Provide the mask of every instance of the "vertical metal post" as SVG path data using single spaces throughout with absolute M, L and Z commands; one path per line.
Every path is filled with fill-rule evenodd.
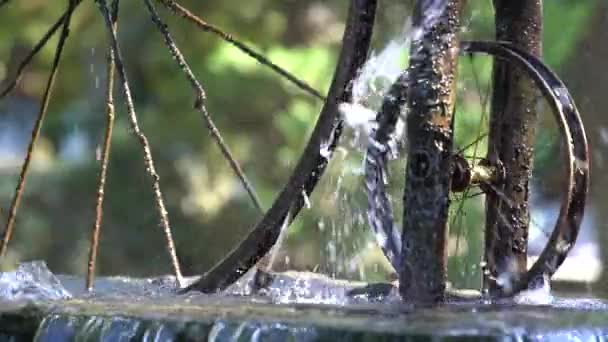
M 400 293 L 404 300 L 423 303 L 436 302 L 444 299 L 446 283 L 447 248 L 446 243 L 448 231 L 447 225 L 451 176 L 451 155 L 453 135 L 452 124 L 452 116 L 455 99 L 455 85 L 459 39 L 460 15 L 464 4 L 463 0 L 426 1 L 422 0 L 416 2 L 414 13 L 415 35 L 411 45 L 411 53 L 409 71 L 410 81 L 407 99 L 409 111 L 407 118 L 408 155 L 404 199 L 404 213 L 402 243 L 402 265 L 399 271 Z
M 509 284 L 518 279 L 527 270 L 527 253 L 528 231 L 530 219 L 529 204 L 529 181 L 531 177 L 533 160 L 536 114 L 535 105 L 538 98 L 538 92 L 529 78 L 517 67 L 496 59 L 494 63 L 493 78 L 493 89 L 489 138 L 488 159 L 494 163 L 500 162 L 504 165 L 506 177 L 499 191 L 487 194 L 486 204 L 487 208 L 485 242 L 484 290 L 492 297 L 501 296 L 509 293 Z M 495 11 L 496 40 L 508 41 L 536 56 L 541 56 L 542 28 L 542 0 L 494 0 Z

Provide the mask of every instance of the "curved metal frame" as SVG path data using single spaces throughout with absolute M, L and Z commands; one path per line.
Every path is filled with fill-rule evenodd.
M 507 288 L 503 289 L 506 296 L 525 289 L 533 282 L 546 275 L 551 277 L 563 262 L 574 245 L 579 232 L 584 212 L 590 177 L 590 162 L 587 139 L 582 121 L 573 99 L 566 87 L 556 74 L 552 71 L 538 58 L 508 43 L 502 42 L 493 43 L 473 41 L 461 44 L 461 51 L 485 53 L 517 64 L 528 74 L 539 88 L 552 107 L 556 120 L 561 131 L 565 146 L 567 179 L 563 184 L 563 196 L 558 218 L 548 242 L 538 259 L 526 273 Z
M 566 146 L 566 180 L 563 184 L 564 191 L 559 215 L 552 233 L 547 244 L 539 258 L 523 276 L 503 288 L 503 294 L 508 295 L 513 294 L 525 289 L 534 281 L 546 275 L 551 277 L 563 262 L 576 241 L 584 213 L 585 202 L 589 184 L 589 168 L 590 164 L 587 141 L 582 121 L 574 102 L 567 89 L 559 77 L 536 57 L 506 42 L 463 41 L 460 46 L 460 53 L 484 53 L 514 63 L 523 69 L 534 82 L 551 105 Z M 384 190 L 382 167 L 377 166 L 386 163 L 387 142 L 394 129 L 399 111 L 395 106 L 400 106 L 405 103 L 405 94 L 407 90 L 407 81 L 405 72 L 392 86 L 389 94 L 385 99 L 377 118 L 379 125 L 376 131 L 372 132 L 366 158 L 366 185 L 369 201 L 368 217 L 379 244 L 395 269 L 399 269 L 400 264 L 399 231 L 393 226 L 391 205 Z
M 239 244 L 223 259 L 197 281 L 182 291 L 196 290 L 207 293 L 221 291 L 237 280 L 257 263 L 275 244 L 285 220 L 290 223 L 300 211 L 304 204 L 303 194 L 310 195 L 325 169 L 341 134 L 344 121 L 339 116 L 338 105 L 350 101 L 352 96 L 351 84 L 357 73 L 366 60 L 373 30 L 377 0 L 351 0 L 347 23 L 343 36 L 342 49 L 329 92 L 311 137 L 290 179 L 265 215 Z
M 409 77 L 406 70 L 398 78 L 390 88 L 375 119 L 378 125 L 370 134 L 365 159 L 365 182 L 368 200 L 368 207 L 367 214 L 369 224 L 376 235 L 376 239 L 381 249 L 397 272 L 400 268 L 401 262 L 401 234 L 394 224 L 393 210 L 385 189 L 386 173 L 386 165 L 390 148 L 388 144 L 395 129 L 402 106 L 406 104 Z

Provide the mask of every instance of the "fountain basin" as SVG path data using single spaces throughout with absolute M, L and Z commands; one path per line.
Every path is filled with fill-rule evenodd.
M 390 284 L 369 288 L 381 289 L 382 295 L 366 296 L 363 290 L 353 296 L 352 289 L 361 287 L 361 282 L 340 281 L 309 273 L 272 274 L 266 287 L 251 295 L 251 277 L 246 277 L 223 294 L 208 295 L 197 293 L 177 294 L 173 277 L 142 279 L 122 277 L 98 278 L 95 294 L 83 292 L 83 280 L 73 276 L 55 276 L 41 263 L 29 263 L 20 265 L 15 272 L 1 274 L 0 299 L 0 341 L 71 341 L 75 339 L 109 341 L 198 341 L 366 341 L 389 340 L 487 341 L 522 340 L 536 341 L 559 340 L 599 340 L 608 335 L 608 303 L 602 300 L 581 298 L 571 299 L 552 296 L 541 296 L 546 304 L 540 305 L 532 299 L 540 294 L 528 293 L 528 301 L 487 303 L 475 296 L 464 296 L 462 292 L 452 291 L 453 300 L 446 304 L 422 307 L 405 303 L 395 296 Z
M 300 341 L 335 340 L 362 341 L 418 339 L 488 341 L 511 339 L 536 341 L 557 340 L 595 340 L 608 335 L 608 313 L 605 303 L 594 300 L 558 300 L 555 304 L 545 306 L 513 305 L 448 304 L 436 307 L 416 308 L 398 303 L 333 305 L 321 304 L 277 304 L 258 298 L 214 295 L 178 298 L 155 298 L 130 301 L 115 299 L 94 300 L 76 299 L 42 302 L 22 302 L 0 303 L 0 341 L 12 338 L 30 340 L 35 337 L 40 341 L 70 341 L 77 337 L 85 337 L 89 340 L 115 341 L 166 340 L 261 341 Z

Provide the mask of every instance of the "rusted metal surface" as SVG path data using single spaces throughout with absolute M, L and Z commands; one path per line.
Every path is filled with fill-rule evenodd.
M 62 28 L 58 42 L 55 51 L 50 73 L 47 80 L 43 96 L 41 100 L 38 114 L 34 124 L 24 160 L 20 170 L 19 179 L 9 208 L 7 222 L 1 238 L 0 247 L 0 258 L 4 257 L 7 253 L 8 245 L 13 235 L 16 222 L 16 217 L 25 189 L 25 185 L 35 146 L 39 138 L 44 121 L 47 115 L 48 109 L 62 57 L 65 45 L 69 35 L 72 16 L 77 7 L 81 2 L 77 0 L 70 0 L 61 21 Z M 53 30 L 52 28 L 31 52 L 21 65 L 25 67 L 32 57 L 38 52 L 37 48 L 42 48 L 46 43 L 46 39 L 52 35 Z M 0 97 L 5 95 L 12 90 L 19 80 L 21 70 L 21 66 L 15 79 L 14 82 L 5 89 Z M 59 25 L 59 21 L 55 24 Z
M 527 253 L 528 231 L 530 221 L 529 200 L 529 182 L 532 174 L 535 128 L 537 115 L 535 107 L 539 97 L 538 92 L 523 70 L 507 62 L 495 60 L 493 74 L 493 88 L 488 150 L 487 159 L 494 163 L 501 162 L 505 169 L 506 178 L 495 192 L 486 192 L 486 222 L 483 287 L 492 296 L 499 296 L 503 287 L 497 284 L 498 279 L 503 282 L 517 281 L 527 269 Z M 496 36 L 497 41 L 507 41 L 537 57 L 541 56 L 542 26 L 542 0 L 494 0 Z
M 502 295 L 514 294 L 528 287 L 532 283 L 543 277 L 551 277 L 564 260 L 576 241 L 583 215 L 589 184 L 589 171 L 590 163 L 586 135 L 579 113 L 573 100 L 562 81 L 536 57 L 508 43 L 476 41 L 463 41 L 459 52 L 468 54 L 475 53 L 485 53 L 509 63 L 520 70 L 534 85 L 550 105 L 566 147 L 564 154 L 566 172 L 561 190 L 562 198 L 560 213 L 549 241 L 538 260 L 527 273 L 522 274 L 519 279 L 500 289 Z M 393 131 L 399 111 L 395 109 L 391 110 L 391 105 L 399 107 L 405 102 L 404 94 L 407 93 L 407 84 L 404 80 L 405 73 L 391 88 L 377 117 L 378 127 L 372 134 L 366 160 L 366 183 L 368 192 L 370 217 L 376 218 L 370 224 L 374 230 L 379 244 L 383 249 L 389 260 L 401 258 L 401 253 L 387 241 L 399 233 L 393 225 L 391 204 L 386 195 L 383 183 L 383 167 L 388 149 L 386 143 Z M 500 164 L 494 165 L 485 166 L 498 172 L 497 176 L 484 179 L 479 178 L 480 183 L 492 182 L 493 186 L 501 184 L 506 176 Z M 452 163 L 457 164 L 461 163 L 458 156 L 452 156 Z M 394 267 L 398 270 L 398 264 L 393 262 Z M 459 167 L 453 166 L 453 172 Z M 451 176 L 455 177 L 456 171 Z
M 358 70 L 366 60 L 372 34 L 377 0 L 352 0 L 339 61 L 330 90 L 312 135 L 293 174 L 271 208 L 249 233 L 241 243 L 198 281 L 183 291 L 195 290 L 208 293 L 222 290 L 237 280 L 260 260 L 275 244 L 285 222 L 290 223 L 304 205 L 303 193 L 309 196 L 320 178 L 336 145 L 342 129 L 343 121 L 339 116 L 338 105 L 351 100 L 351 83 Z
M 417 31 L 412 42 L 409 71 L 410 82 L 407 94 L 408 111 L 407 118 L 408 153 L 404 199 L 404 214 L 402 238 L 401 260 L 399 272 L 400 293 L 404 300 L 419 302 L 436 302 L 444 299 L 446 283 L 447 250 L 446 246 L 450 183 L 451 183 L 451 156 L 453 135 L 452 124 L 452 115 L 455 99 L 455 81 L 458 51 L 459 18 L 464 2 L 459 0 L 447 1 L 418 1 L 414 12 L 414 26 Z
M 387 182 L 386 165 L 391 147 L 389 143 L 392 138 L 399 116 L 406 101 L 407 85 L 409 80 L 407 72 L 403 72 L 390 88 L 388 94 L 384 97 L 382 105 L 376 117 L 377 129 L 373 129 L 370 135 L 365 158 L 365 183 L 368 201 L 368 207 L 367 211 L 368 221 L 376 237 L 376 241 L 395 270 L 400 270 L 401 241 L 400 232 L 394 225 L 394 218 L 391 204 L 386 192 L 385 183 Z
M 111 16 L 111 11 L 107 0 L 95 0 L 97 6 L 103 18 L 108 36 L 109 43 L 114 52 L 115 66 L 118 78 L 120 80 L 123 96 L 127 109 L 127 116 L 130 128 L 130 132 L 139 143 L 142 153 L 146 173 L 150 180 L 155 205 L 160 221 L 160 225 L 165 237 L 167 251 L 169 255 L 177 283 L 181 286 L 183 279 L 170 224 L 169 218 L 160 184 L 160 177 L 156 170 L 155 162 L 152 155 L 149 141 L 146 135 L 139 126 L 138 119 L 126 70 L 124 66 L 121 47 L 118 40 L 117 33 L 113 28 L 113 22 Z
M 101 157 L 99 169 L 97 188 L 95 199 L 95 218 L 91 235 L 87 265 L 87 271 L 85 283 L 85 287 L 89 292 L 93 290 L 101 230 L 102 226 L 106 183 L 111 149 L 112 136 L 115 118 L 114 94 L 115 75 L 116 71 L 115 62 L 115 52 L 110 43 L 107 53 L 106 75 L 105 112 L 105 128 L 103 142 L 101 150 Z M 116 33 L 118 24 L 117 22 L 119 5 L 119 0 L 113 0 L 110 6 L 110 13 L 112 24 L 112 30 Z
M 504 173 L 501 165 L 493 165 L 488 161 L 484 159 L 476 163 L 471 163 L 461 154 L 457 154 L 452 157 L 452 175 L 451 192 L 463 192 L 467 189 L 473 186 L 478 186 L 485 190 L 489 189 L 486 185 L 491 184 L 501 183 L 504 178 Z
M 507 43 L 468 42 L 462 46 L 463 50 L 468 51 L 485 52 L 518 65 L 534 82 L 552 108 L 564 143 L 565 175 L 562 185 L 562 199 L 559 215 L 548 242 L 539 258 L 529 270 L 507 284 L 503 284 L 497 291 L 502 295 L 509 295 L 525 289 L 542 278 L 551 277 L 563 262 L 576 241 L 584 213 L 586 199 L 589 187 L 590 169 L 590 160 L 586 135 L 580 115 L 574 102 L 568 90 L 562 81 L 545 65 L 538 58 L 524 50 Z

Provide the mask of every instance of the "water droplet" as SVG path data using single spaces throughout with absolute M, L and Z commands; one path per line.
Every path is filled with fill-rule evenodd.
M 304 201 L 305 206 L 307 209 L 311 209 L 312 207 L 311 202 L 308 195 L 307 194 L 305 190 L 302 190 L 302 194 Z

